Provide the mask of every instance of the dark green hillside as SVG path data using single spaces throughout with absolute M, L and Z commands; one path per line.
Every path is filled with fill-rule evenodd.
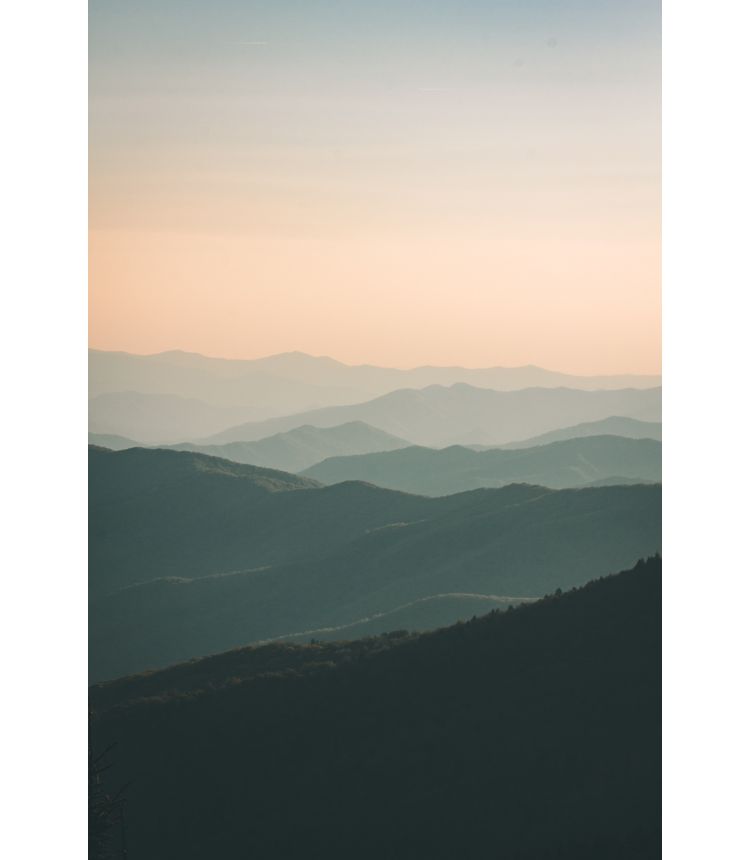
M 316 557 L 373 528 L 393 522 L 418 520 L 440 506 L 429 500 L 359 484 L 322 488 L 313 480 L 281 472 L 236 463 L 200 454 L 162 450 L 131 449 L 120 452 L 89 448 L 89 558 L 91 593 L 101 594 L 126 585 L 168 575 L 192 577 Z
M 325 555 L 250 571 L 192 579 L 161 579 L 95 599 L 91 605 L 91 672 L 94 679 L 113 677 L 269 638 L 287 636 L 320 628 L 350 624 L 424 598 L 449 593 L 535 597 L 556 589 L 581 585 L 603 570 L 616 570 L 660 549 L 661 487 L 644 485 L 557 491 L 526 485 L 476 491 L 437 499 L 403 496 L 356 483 L 277 495 L 273 497 L 312 497 L 314 511 L 327 502 L 331 522 L 342 519 L 370 493 L 381 493 L 405 506 L 410 499 L 422 514 L 409 521 L 392 513 L 393 524 L 373 528 L 338 545 Z M 441 606 L 433 605 L 436 619 L 433 627 L 446 622 Z M 188 532 L 180 539 L 190 544 L 195 537 Z M 137 532 L 130 539 L 139 547 Z
M 387 612 L 377 613 L 349 624 L 333 627 L 318 628 L 288 637 L 283 640 L 306 643 L 313 639 L 317 641 L 335 641 L 343 639 L 356 639 L 402 631 L 418 632 L 431 630 L 487 614 L 492 611 L 503 611 L 513 606 L 534 602 L 535 598 L 505 597 L 491 595 L 451 593 L 434 595 L 418 599 Z
M 659 481 L 661 477 L 661 443 L 651 439 L 632 439 L 615 436 L 591 436 L 557 442 L 537 447 L 514 450 L 495 449 L 480 451 L 458 446 L 437 450 L 415 446 L 393 451 L 327 459 L 305 471 L 304 475 L 329 484 L 347 480 L 362 480 L 392 489 L 427 495 L 444 495 L 483 487 L 500 486 L 517 481 L 558 488 L 579 486 L 617 476 L 630 480 Z
M 278 471 L 243 464 L 198 453 L 180 452 L 171 452 L 167 450 L 136 448 L 115 452 L 105 448 L 89 446 L 89 492 L 94 494 L 93 503 L 131 497 L 135 494 L 152 492 L 155 488 L 165 486 L 178 486 L 196 477 L 208 479 L 238 479 L 243 487 L 261 493 L 308 488 L 319 486 L 318 482 Z
M 353 653 L 359 655 L 372 654 L 417 637 L 417 633 L 397 632 L 354 640 L 310 641 L 310 636 L 305 643 L 275 642 L 242 647 L 202 658 L 176 664 L 161 670 L 149 671 L 95 684 L 89 688 L 89 705 L 94 712 L 100 713 L 139 699 L 160 699 L 180 695 L 202 693 L 261 676 L 304 672 L 329 668 L 349 662 Z
M 301 647 L 278 645 L 234 652 L 92 691 L 92 702 L 99 711 L 92 730 L 99 746 L 115 742 L 115 766 L 106 774 L 114 789 L 128 782 L 127 833 L 130 854 L 140 860 L 229 857 L 425 860 L 494 857 L 523 860 L 655 860 L 660 856 L 660 560 L 653 559 L 628 572 L 528 606 L 420 636 Z

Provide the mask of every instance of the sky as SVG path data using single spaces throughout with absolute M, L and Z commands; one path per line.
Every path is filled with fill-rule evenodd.
M 426 364 L 477 366 L 535 364 L 573 373 L 660 372 L 660 4 L 652 0 L 286 0 L 90 0 L 90 346 L 148 354 L 174 348 L 239 359 L 297 350 L 345 361 L 405 367 Z

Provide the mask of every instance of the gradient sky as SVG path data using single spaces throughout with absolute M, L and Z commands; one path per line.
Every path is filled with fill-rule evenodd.
M 90 343 L 94 348 L 149 352 L 176 348 L 229 357 L 254 357 L 290 350 L 331 355 L 349 363 L 497 365 L 535 364 L 578 373 L 660 372 L 660 5 L 654 0 L 273 0 L 263 3 L 244 0 L 93 0 L 90 4 Z

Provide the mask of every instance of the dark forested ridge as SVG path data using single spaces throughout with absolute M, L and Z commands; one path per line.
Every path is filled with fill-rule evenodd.
M 398 521 L 423 517 L 426 500 L 360 484 L 326 488 L 314 493 L 297 492 L 321 487 L 316 481 L 287 473 L 237 463 L 198 453 L 136 448 L 117 452 L 89 447 L 89 582 L 94 595 L 163 575 L 198 576 L 312 557 L 372 528 Z
M 431 860 L 435 858 L 492 857 L 523 860 L 649 860 L 660 856 L 660 560 L 652 559 L 627 572 L 527 606 L 427 634 L 383 637 L 355 642 L 244 649 L 92 689 L 94 736 L 100 745 L 117 744 L 107 776 L 113 789 L 128 782 L 126 822 L 130 856 L 146 859 L 229 857 Z
M 90 623 L 92 679 L 110 678 L 262 640 L 364 622 L 378 614 L 391 613 L 393 625 L 402 626 L 397 608 L 438 595 L 475 595 L 506 598 L 538 597 L 549 591 L 581 585 L 603 570 L 616 570 L 660 549 L 660 487 L 643 485 L 555 491 L 526 484 L 435 498 L 413 496 L 354 482 L 322 487 L 307 479 L 188 453 L 134 449 L 117 453 L 92 451 L 91 534 L 92 594 Z M 455 601 L 453 619 L 446 615 L 446 602 L 430 601 L 419 605 L 422 629 L 462 617 L 464 609 Z
M 385 526 L 413 524 L 429 520 L 449 527 L 453 518 L 473 517 L 555 494 L 547 488 L 517 485 L 431 499 L 358 482 L 348 482 L 324 487 L 310 478 L 237 463 L 197 453 L 135 448 L 117 452 L 89 447 L 89 473 L 90 588 L 95 595 L 158 577 L 171 576 L 190 578 L 316 558 Z M 596 496 L 559 495 L 559 518 L 566 516 L 562 501 L 590 499 L 606 510 L 610 499 L 621 505 L 641 493 L 644 500 L 658 497 L 660 489 L 610 488 Z M 574 517 L 579 505 L 573 505 L 569 514 Z M 641 556 L 653 548 L 643 547 Z
M 362 480 L 392 489 L 428 495 L 442 495 L 486 487 L 494 487 L 516 482 L 531 483 L 556 488 L 575 487 L 616 477 L 632 481 L 656 482 L 661 480 L 661 443 L 651 439 L 634 439 L 608 435 L 569 439 L 529 448 L 476 450 L 458 445 L 439 450 L 413 446 L 391 451 L 329 458 L 304 471 L 304 475 L 328 484 L 348 480 Z

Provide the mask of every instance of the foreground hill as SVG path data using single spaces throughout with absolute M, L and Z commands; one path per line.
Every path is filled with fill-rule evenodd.
M 344 456 L 394 450 L 412 444 L 359 421 L 349 423 L 327 428 L 320 428 L 306 425 L 253 442 L 235 442 L 222 445 L 205 445 L 186 443 L 170 446 L 175 450 L 195 451 L 239 462 L 291 472 L 299 472 L 331 456 Z
M 564 427 L 524 440 L 506 444 L 504 448 L 527 448 L 559 441 L 590 436 L 611 435 L 636 439 L 653 439 L 661 441 L 662 435 L 662 427 L 660 422 L 652 421 L 645 421 L 619 416 L 612 416 L 599 421 L 585 422 L 569 427 Z
M 660 548 L 660 485 L 555 491 L 526 484 L 427 499 L 353 482 L 323 488 L 306 479 L 188 453 L 135 449 L 119 453 L 92 452 L 92 474 L 106 487 L 94 486 L 90 554 L 93 598 L 90 605 L 91 677 L 108 678 L 257 641 L 357 623 L 436 595 L 468 594 L 514 598 L 537 597 L 556 588 L 580 585 L 603 569 L 619 569 Z M 446 623 L 445 603 L 423 604 L 421 628 Z M 402 627 L 396 612 L 390 623 Z M 452 619 L 462 617 L 461 604 Z
M 200 443 L 221 444 L 236 441 L 252 441 L 305 424 L 321 427 L 328 427 L 351 421 L 363 421 L 386 432 L 424 446 L 443 447 L 454 444 L 485 444 L 500 445 L 585 421 L 599 420 L 614 415 L 623 415 L 649 421 L 659 421 L 661 413 L 661 389 L 596 391 L 536 388 L 505 392 L 476 388 L 463 383 L 447 387 L 434 385 L 420 390 L 403 389 L 360 404 L 322 409 L 261 422 L 244 423 L 216 434 Z
M 656 860 L 660 855 L 660 572 L 660 561 L 653 559 L 628 572 L 525 607 L 428 634 L 303 646 L 280 645 L 240 650 L 92 690 L 94 742 L 101 748 L 114 742 L 114 766 L 105 773 L 113 790 L 127 783 L 127 848 L 142 860 L 218 857 L 309 857 L 411 860 L 497 856 L 517 860 Z
M 531 483 L 556 488 L 581 486 L 615 477 L 650 482 L 661 480 L 661 443 L 650 439 L 629 439 L 616 436 L 593 436 L 516 450 L 492 449 L 479 452 L 459 445 L 440 450 L 420 447 L 410 447 L 386 453 L 377 453 L 355 456 L 329 458 L 305 471 L 304 475 L 327 484 L 350 480 L 367 481 L 386 488 L 427 495 L 444 495 L 482 487 L 496 487 L 515 482 Z

